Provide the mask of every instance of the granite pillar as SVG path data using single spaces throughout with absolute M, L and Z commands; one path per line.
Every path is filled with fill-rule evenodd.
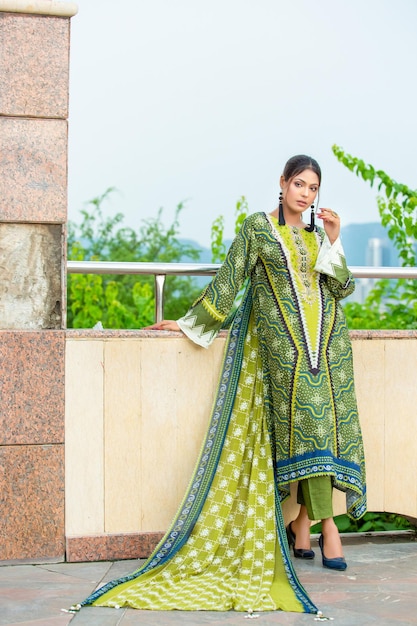
M 35 562 L 64 560 L 65 555 L 64 500 L 64 378 L 65 348 L 67 176 L 67 135 L 70 19 L 78 11 L 75 3 L 55 0 L 0 0 L 0 400 L 0 562 Z

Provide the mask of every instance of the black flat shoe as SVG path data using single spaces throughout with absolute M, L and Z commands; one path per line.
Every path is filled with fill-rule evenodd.
M 323 567 L 328 567 L 326 568 L 342 571 L 346 570 L 347 564 L 344 558 L 345 557 L 326 558 L 323 551 L 323 535 L 321 534 L 319 538 L 319 546 L 321 551 L 322 557 L 322 561 Z
M 286 527 L 286 531 L 289 547 L 293 546 L 294 557 L 304 559 L 310 559 L 308 560 L 314 559 L 315 555 L 314 551 L 310 549 L 301 549 L 295 548 L 296 535 L 292 530 L 291 526 L 292 522 Z

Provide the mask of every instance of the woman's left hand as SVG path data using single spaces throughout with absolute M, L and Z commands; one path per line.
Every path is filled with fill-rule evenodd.
M 340 235 L 340 218 L 338 214 L 334 211 L 328 208 L 318 209 L 317 216 L 318 218 L 323 220 L 323 226 L 331 244 L 333 244 Z

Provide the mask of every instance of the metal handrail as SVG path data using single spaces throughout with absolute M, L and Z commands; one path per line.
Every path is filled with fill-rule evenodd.
M 124 275 L 128 274 L 139 275 L 155 275 L 155 317 L 157 322 L 163 319 L 164 302 L 163 295 L 166 275 L 199 276 L 208 276 L 215 275 L 221 265 L 210 263 L 205 264 L 199 263 L 167 263 L 88 261 L 67 261 L 67 272 L 71 274 L 103 274 Z M 388 279 L 417 279 L 417 267 L 384 267 L 357 266 L 349 268 L 355 278 Z

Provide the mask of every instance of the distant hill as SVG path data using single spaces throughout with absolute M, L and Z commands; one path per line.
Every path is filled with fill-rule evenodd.
M 342 227 L 341 236 L 342 241 L 347 260 L 349 266 L 361 266 L 372 265 L 372 249 L 379 248 L 381 252 L 380 256 L 383 266 L 397 266 L 401 265 L 396 251 L 383 226 L 378 222 L 358 224 L 350 224 Z M 181 239 L 182 242 L 201 250 L 200 262 L 205 263 L 211 263 L 211 250 L 190 239 Z M 225 240 L 226 247 L 230 246 L 231 240 Z M 182 261 L 188 261 L 191 259 L 183 257 Z M 375 239 L 380 241 L 372 243 Z

